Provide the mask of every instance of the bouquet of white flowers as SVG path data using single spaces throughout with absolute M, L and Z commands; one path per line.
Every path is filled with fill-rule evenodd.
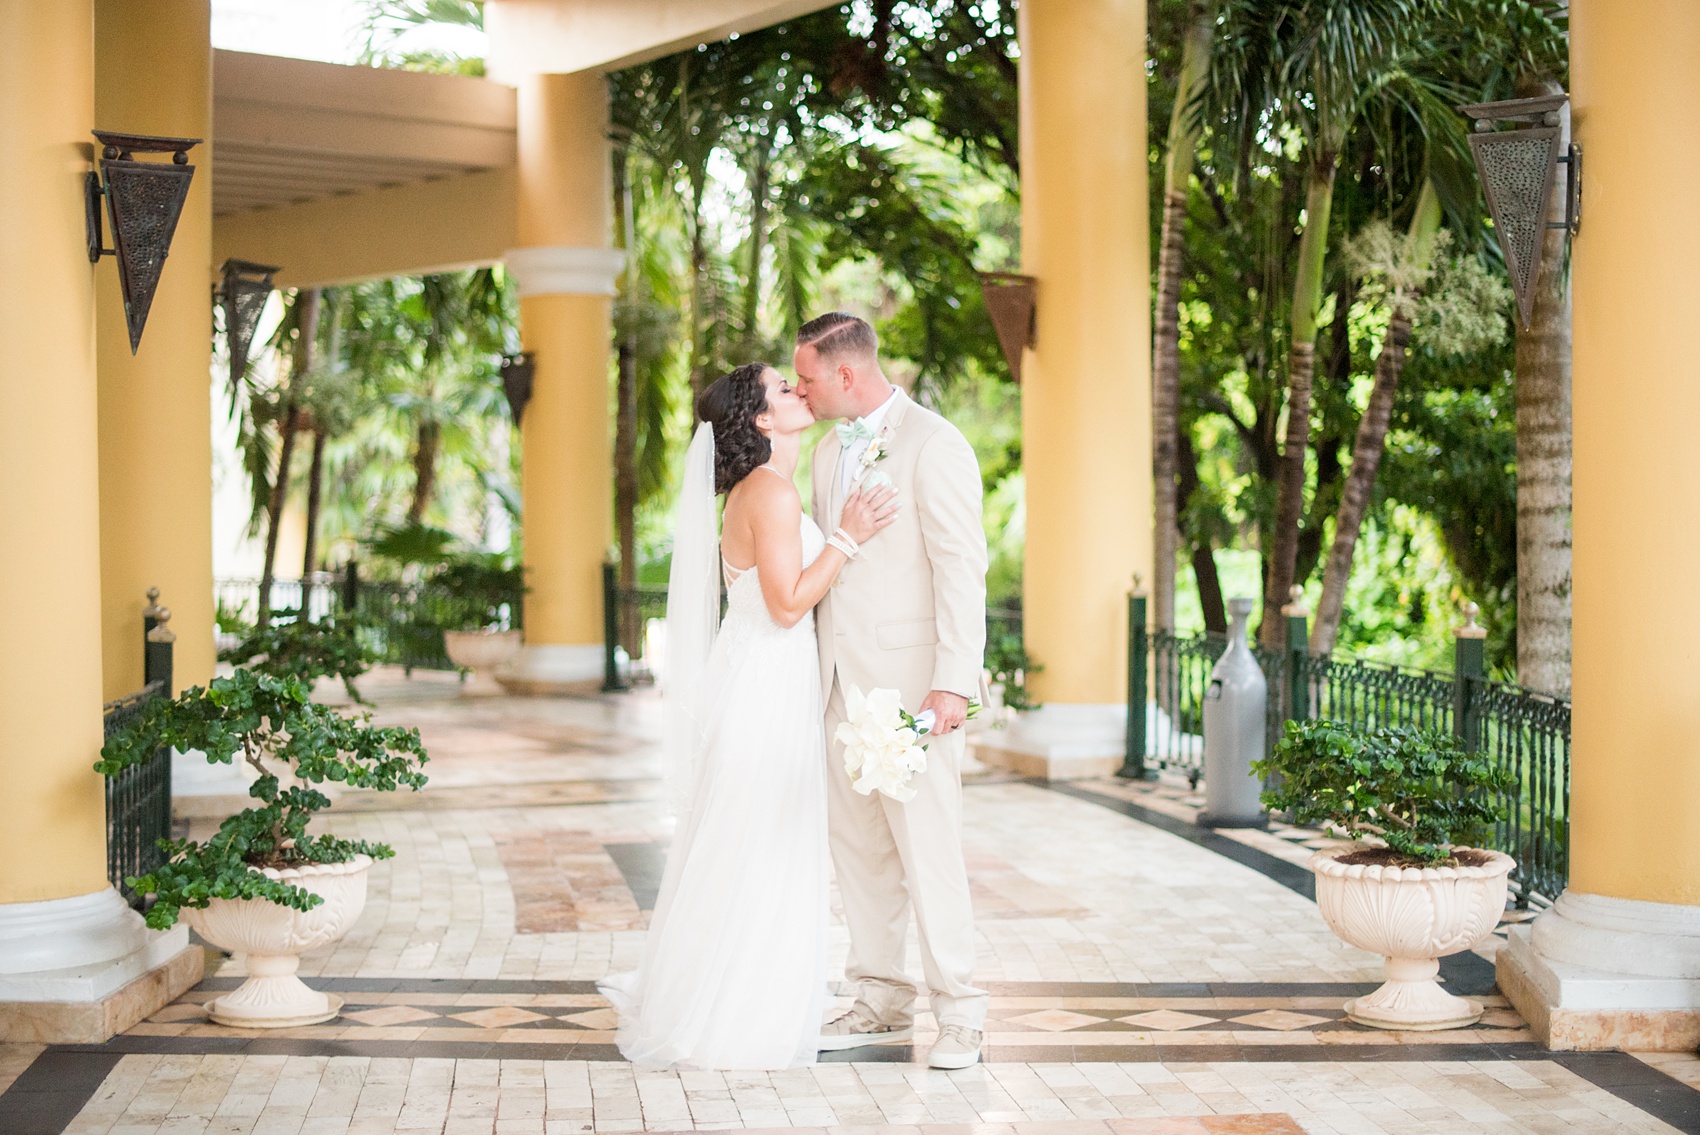
M 877 688 L 865 695 L 853 685 L 846 694 L 846 720 L 838 725 L 834 738 L 845 745 L 845 767 L 855 789 L 865 795 L 878 791 L 900 802 L 909 802 L 916 794 L 909 781 L 926 767 L 926 751 L 919 739 L 930 731 L 934 719 L 930 709 L 917 718 L 902 707 L 900 694 L 897 690 Z M 978 701 L 969 701 L 968 715 L 971 719 L 980 708 Z

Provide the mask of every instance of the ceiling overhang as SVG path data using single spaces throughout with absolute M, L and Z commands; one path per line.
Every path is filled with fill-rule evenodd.
M 514 89 L 485 79 L 328 63 L 220 50 L 214 52 L 213 210 L 218 217 L 513 166 L 516 161 L 516 102 Z
M 840 0 L 489 0 L 484 7 L 485 28 L 489 35 L 487 71 L 494 79 L 516 83 L 526 74 L 568 73 L 591 68 L 615 70 L 700 44 L 750 32 L 832 6 Z

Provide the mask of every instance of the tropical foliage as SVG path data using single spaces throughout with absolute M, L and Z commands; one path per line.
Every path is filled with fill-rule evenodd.
M 1159 573 L 1159 619 L 1223 630 L 1227 592 L 1263 594 L 1267 613 L 1295 582 L 1321 607 L 1314 648 L 1368 652 L 1393 661 L 1444 665 L 1458 602 L 1478 601 L 1490 627 L 1489 662 L 1505 673 L 1516 659 L 1516 341 L 1497 251 L 1469 158 L 1459 104 L 1510 97 L 1534 78 L 1563 80 L 1567 53 L 1565 6 L 1541 0 L 1151 0 L 1148 11 L 1152 247 L 1158 251 L 1155 353 L 1159 515 L 1177 571 Z M 1010 0 L 863 0 L 693 48 L 611 74 L 616 235 L 629 254 L 614 317 L 617 541 L 627 583 L 665 578 L 667 501 L 696 389 L 735 363 L 762 357 L 784 364 L 793 328 L 816 311 L 848 306 L 874 317 L 895 375 L 962 425 L 982 458 L 996 605 L 1019 605 L 1022 528 L 1019 401 L 982 305 L 976 273 L 1019 266 L 1018 42 Z M 494 367 L 517 344 L 513 296 L 500 269 L 345 288 L 325 295 L 317 363 L 280 367 L 237 396 L 260 520 L 289 407 L 339 399 L 354 412 L 311 411 L 324 436 L 324 546 L 347 548 L 379 524 L 432 523 L 491 551 L 509 546 L 518 442 L 507 423 Z M 421 44 L 422 28 L 476 33 L 482 8 L 460 0 L 369 0 L 370 63 L 479 73 L 477 59 Z M 286 351 L 302 321 L 284 316 L 274 342 Z

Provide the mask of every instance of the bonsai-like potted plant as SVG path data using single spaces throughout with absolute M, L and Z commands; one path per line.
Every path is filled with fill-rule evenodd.
M 359 625 L 351 616 L 331 617 L 313 623 L 297 615 L 291 622 L 275 622 L 265 627 L 249 628 L 235 644 L 219 652 L 219 660 L 260 673 L 280 677 L 299 677 L 310 686 L 321 677 L 338 677 L 351 701 L 369 705 L 356 688 L 355 680 L 368 671 L 378 658 L 361 639 Z
M 373 861 L 394 856 L 388 845 L 307 833 L 308 822 L 331 801 L 311 786 L 329 781 L 384 791 L 424 786 L 422 766 L 428 759 L 416 729 L 382 728 L 311 701 L 305 680 L 239 669 L 231 676 L 151 702 L 134 722 L 107 739 L 95 771 L 109 776 L 147 760 L 162 745 L 203 752 L 209 762 L 246 761 L 261 774 L 248 791 L 258 804 L 228 818 L 208 841 L 161 840 L 168 861 L 149 874 L 125 880 L 136 892 L 153 897 L 145 919 L 152 929 L 168 929 L 180 916 L 205 939 L 222 949 L 245 954 L 249 977 L 241 987 L 207 1004 L 212 1021 L 236 1027 L 292 1027 L 335 1018 L 342 999 L 309 988 L 296 977 L 300 953 L 340 939 L 356 921 L 365 903 L 367 871 Z M 279 773 L 293 774 L 286 788 Z
M 1398 1030 L 1436 1030 L 1468 1026 L 1481 1017 L 1482 1004 L 1444 992 L 1437 981 L 1439 957 L 1475 948 L 1491 934 L 1503 912 L 1513 858 L 1499 852 L 1467 846 L 1507 814 L 1503 796 L 1515 779 L 1477 753 L 1465 753 L 1452 735 L 1397 726 L 1365 731 L 1321 720 L 1289 723 L 1272 756 L 1252 766 L 1273 787 L 1261 796 L 1268 808 L 1289 813 L 1296 824 L 1320 826 L 1353 842 L 1319 851 L 1308 862 L 1315 874 L 1317 906 L 1329 927 L 1346 942 L 1385 957 L 1387 981 L 1375 993 L 1346 1002 L 1347 1015 L 1362 1025 Z
M 502 554 L 470 553 L 453 558 L 430 577 L 430 585 L 449 600 L 443 605 L 444 648 L 451 662 L 472 674 L 463 692 L 475 695 L 501 692 L 494 675 L 520 651 L 524 635 L 514 624 L 519 616 L 520 599 L 524 591 L 523 568 Z

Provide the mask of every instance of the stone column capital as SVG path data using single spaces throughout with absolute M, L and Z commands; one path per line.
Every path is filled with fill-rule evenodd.
M 611 296 L 616 294 L 616 279 L 624 264 L 625 253 L 618 249 L 556 245 L 509 249 L 504 258 L 507 269 L 514 275 L 520 297 L 555 295 L 590 295 Z

